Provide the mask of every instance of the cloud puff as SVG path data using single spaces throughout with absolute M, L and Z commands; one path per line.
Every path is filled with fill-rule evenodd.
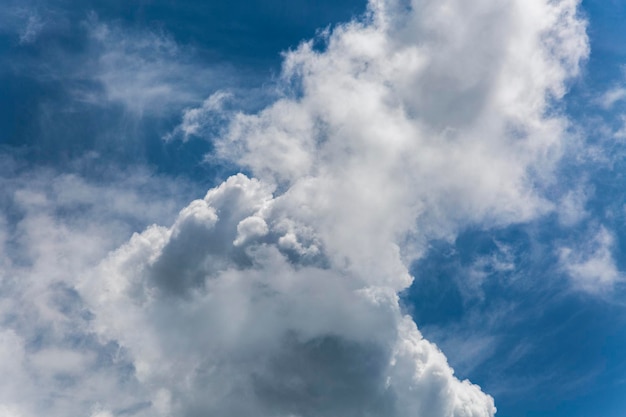
M 168 33 L 131 30 L 118 25 L 102 23 L 93 15 L 83 24 L 89 35 L 91 54 L 78 75 L 95 81 L 102 86 L 103 97 L 92 90 L 76 93 L 79 98 L 99 104 L 110 102 L 122 104 L 128 111 L 136 115 L 167 115 L 167 111 L 180 111 L 181 108 L 201 101 L 202 96 L 217 86 L 232 83 L 233 71 L 227 72 L 225 67 L 200 65 L 194 58 L 191 50 L 185 51 Z

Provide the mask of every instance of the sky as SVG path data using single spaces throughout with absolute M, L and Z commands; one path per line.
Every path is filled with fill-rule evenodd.
M 0 417 L 226 416 L 293 417 L 622 417 L 626 408 L 626 165 L 626 2 L 621 0 L 384 0 L 205 1 L 137 0 L 127 1 L 5 0 L 0 3 L 0 374 Z

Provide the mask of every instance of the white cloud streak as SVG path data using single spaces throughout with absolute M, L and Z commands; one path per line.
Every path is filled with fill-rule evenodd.
M 599 102 L 602 107 L 607 110 L 611 109 L 614 105 L 620 101 L 626 99 L 626 88 L 619 86 L 611 89 L 607 91 L 600 97 Z

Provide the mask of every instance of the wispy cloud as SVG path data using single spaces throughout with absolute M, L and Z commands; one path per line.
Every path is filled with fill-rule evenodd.
M 175 129 L 164 136 L 164 140 L 168 141 L 180 138 L 183 142 L 187 141 L 191 137 L 201 137 L 207 135 L 207 131 L 212 133 L 217 136 L 219 130 L 226 127 L 230 113 L 224 111 L 224 103 L 233 97 L 232 93 L 220 90 L 208 97 L 199 108 L 188 108 L 183 111 L 182 121 Z
M 559 221 L 563 226 L 570 227 L 576 225 L 589 215 L 589 213 L 585 207 L 592 193 L 588 188 L 584 188 L 584 185 L 579 185 L 576 189 L 568 191 L 559 202 L 557 210 Z
M 614 242 L 614 236 L 604 227 L 600 227 L 594 236 L 586 242 L 575 248 L 565 247 L 560 249 L 560 258 L 563 269 L 567 272 L 572 279 L 575 285 L 581 289 L 593 293 L 603 293 L 610 289 L 617 283 L 623 280 L 623 275 L 618 269 L 612 253 Z
M 31 46 L 39 40 L 41 36 L 56 32 L 63 28 L 67 28 L 68 24 L 67 18 L 62 11 L 48 5 L 29 1 L 19 2 L 10 0 L 0 5 L 0 31 L 9 36 L 10 42 L 15 42 L 16 46 L 21 47 L 26 47 Z
M 21 44 L 26 44 L 34 42 L 41 32 L 45 25 L 40 16 L 33 14 L 28 16 L 27 22 L 25 28 L 21 32 L 19 38 Z
M 99 105 L 101 100 L 121 104 L 129 111 L 139 116 L 146 114 L 157 114 L 163 116 L 172 111 L 178 111 L 182 108 L 202 101 L 203 96 L 219 87 L 233 84 L 236 76 L 235 71 L 222 64 L 213 64 L 194 60 L 194 50 L 180 46 L 168 33 L 127 29 L 119 25 L 100 22 L 93 14 L 84 24 L 91 41 L 90 54 L 84 67 L 77 70 L 77 76 L 94 80 L 102 86 L 104 96 L 93 95 L 93 91 L 84 93 L 81 98 Z
M 626 99 L 626 88 L 621 86 L 617 86 L 612 88 L 604 93 L 599 99 L 599 102 L 602 107 L 607 110 L 611 109 L 616 103 Z

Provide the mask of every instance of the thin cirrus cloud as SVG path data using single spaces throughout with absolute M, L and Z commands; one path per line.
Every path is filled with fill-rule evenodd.
M 217 156 L 239 165 L 248 175 L 236 174 L 185 207 L 168 228 L 167 201 L 151 217 L 156 222 L 112 251 L 111 239 L 99 244 L 92 236 L 107 236 L 118 219 L 109 219 L 93 205 L 84 221 L 99 220 L 102 226 L 84 230 L 83 224 L 59 225 L 63 210 L 41 216 L 51 204 L 45 193 L 22 190 L 10 196 L 25 216 L 17 229 L 3 231 L 29 250 L 30 260 L 6 260 L 11 279 L 0 309 L 8 324 L 0 335 L 0 362 L 24 390 L 2 382 L 2 411 L 12 416 L 117 415 L 156 416 L 414 416 L 479 417 L 495 415 L 494 400 L 476 385 L 456 378 L 442 351 L 425 339 L 400 306 L 398 293 L 411 286 L 410 262 L 420 257 L 431 239 L 452 239 L 464 226 L 494 227 L 534 219 L 558 206 L 539 191 L 550 182 L 564 149 L 569 119 L 553 109 L 589 52 L 584 21 L 577 15 L 578 1 L 519 0 L 503 6 L 489 1 L 467 2 L 455 0 L 404 3 L 371 0 L 366 15 L 322 34 L 325 47 L 318 51 L 311 41 L 286 54 L 280 80 L 285 95 L 256 113 L 243 113 L 218 104 L 230 98 L 219 92 L 199 107 L 186 110 L 179 130 L 185 138 L 199 134 L 216 119 L 225 126 L 215 144 Z M 158 108 L 161 96 L 184 104 L 192 92 L 176 89 L 180 81 L 195 86 L 199 79 L 171 81 L 162 75 L 188 70 L 170 62 L 178 53 L 175 44 L 160 38 L 108 48 L 119 35 L 96 23 L 93 36 L 102 44 L 98 76 L 108 98 L 140 113 Z M 118 67 L 150 75 L 145 80 L 116 72 Z M 80 193 L 69 193 L 69 207 L 81 207 Z M 129 206 L 123 201 L 106 211 L 123 215 Z M 492 343 L 487 337 L 475 341 L 477 351 Z M 94 194 L 93 188 L 80 183 L 71 189 Z M 151 208 L 134 201 L 135 213 Z M 91 261 L 75 263 L 76 256 Z

